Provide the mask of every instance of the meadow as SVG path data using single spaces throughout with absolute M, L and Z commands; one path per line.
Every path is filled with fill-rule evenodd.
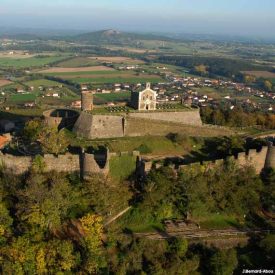
M 57 67 L 62 67 L 60 68 L 72 67 L 77 68 L 81 67 L 96 66 L 101 64 L 98 61 L 90 59 L 86 57 L 82 57 L 82 56 L 80 57 L 73 57 L 69 59 L 67 59 L 56 64 Z
M 32 86 L 36 89 L 40 86 L 51 87 L 58 86 L 62 85 L 60 83 L 55 81 L 44 79 L 40 79 L 38 80 L 34 80 L 25 82 L 24 84 L 30 87 Z
M 89 77 L 85 77 L 69 78 L 76 83 L 81 84 L 87 83 L 98 84 L 106 84 L 123 83 L 134 84 L 147 82 L 156 83 L 160 82 L 164 82 L 164 81 L 161 77 L 153 75 L 143 75 L 137 76 L 133 74 L 122 74 L 119 76 L 114 76 L 110 77 L 109 75 L 104 75 Z
M 30 101 L 34 101 L 36 98 L 36 96 L 34 94 L 30 93 L 26 94 L 14 94 L 10 96 L 8 101 L 12 103 L 21 103 Z
M 139 59 L 132 58 L 121 56 L 98 56 L 96 57 L 89 57 L 89 59 L 101 62 L 119 63 L 134 64 L 142 64 L 145 62 Z
M 6 57 L 4 58 L 0 58 L 0 67 L 5 67 L 20 68 L 39 67 L 47 65 L 55 62 L 60 61 L 66 58 L 67 57 L 61 56 L 34 56 L 36 57 L 22 58 L 18 58 L 18 59 Z
M 45 73 L 49 74 L 54 73 L 52 74 L 59 73 L 72 73 L 89 72 L 95 72 L 108 71 L 112 71 L 115 69 L 105 66 L 88 66 L 84 67 L 77 67 L 79 68 L 71 67 L 54 67 L 44 70 L 38 72 L 41 73 Z

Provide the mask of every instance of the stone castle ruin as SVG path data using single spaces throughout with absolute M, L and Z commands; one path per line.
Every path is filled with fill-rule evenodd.
M 128 136 L 137 136 L 142 135 L 142 129 L 139 129 L 140 133 L 130 130 L 136 128 L 135 123 L 136 120 L 145 120 L 153 125 L 154 121 L 161 122 L 176 123 L 181 125 L 202 126 L 202 123 L 199 109 L 193 109 L 189 108 L 181 109 L 157 110 L 157 93 L 150 88 L 150 83 L 147 83 L 145 90 L 132 91 L 131 96 L 131 106 L 134 110 L 116 113 L 105 112 L 101 113 L 94 111 L 93 94 L 91 91 L 82 91 L 81 96 L 81 113 L 68 109 L 59 109 L 46 111 L 43 115 L 46 123 L 51 126 L 55 126 L 60 129 L 69 126 L 73 129 L 77 136 L 89 139 L 93 139 L 116 138 Z M 153 129 L 152 129 L 150 134 L 154 135 L 156 134 Z
M 137 157 L 136 174 L 138 176 L 144 177 L 150 172 L 153 167 L 158 168 L 163 167 L 162 163 L 151 161 L 147 161 L 143 159 L 138 151 L 120 153 L 120 154 L 109 152 L 108 148 L 105 148 L 99 152 L 82 151 L 78 154 L 67 153 L 63 155 L 56 156 L 49 154 L 44 155 L 43 158 L 45 165 L 45 172 L 50 172 L 52 171 L 70 173 L 79 173 L 82 178 L 87 179 L 91 178 L 95 173 L 105 177 L 109 174 L 110 166 L 110 159 L 113 157 L 118 157 L 126 153 Z M 195 163 L 179 165 L 173 164 L 169 166 L 176 172 L 187 169 L 198 168 L 203 165 L 206 169 L 210 169 L 215 166 L 224 163 L 228 160 L 235 161 L 240 167 L 249 166 L 253 166 L 258 174 L 265 168 L 271 168 L 275 169 L 275 147 L 272 142 L 269 142 L 268 146 L 265 146 L 259 151 L 253 149 L 246 152 L 242 152 L 235 156 L 230 156 L 226 159 L 220 159 L 212 161 L 195 162 Z M 18 175 L 24 174 L 28 172 L 32 166 L 35 158 L 30 156 L 16 156 L 8 154 L 4 154 L 0 153 L 0 165 L 13 174 Z
M 94 174 L 99 174 L 103 176 L 107 176 L 109 172 L 109 164 L 110 154 L 108 149 L 106 149 L 105 152 L 93 153 L 83 151 L 79 154 L 74 154 L 68 153 L 61 155 L 56 156 L 51 154 L 46 154 L 42 157 L 45 164 L 45 172 L 50 172 L 52 171 L 68 173 L 79 173 L 82 178 L 86 179 L 90 178 Z M 31 156 L 16 156 L 8 154 L 4 154 L 0 153 L 0 166 L 4 167 L 7 171 L 13 174 L 18 175 L 24 174 L 28 172 L 31 168 L 35 160 L 35 158 Z
M 225 159 L 219 159 L 211 161 L 205 161 L 179 165 L 172 164 L 168 166 L 173 169 L 176 173 L 180 171 L 185 171 L 188 169 L 204 167 L 207 169 L 210 169 L 218 165 L 223 164 L 227 161 L 234 161 L 239 167 L 252 166 L 255 168 L 257 174 L 260 174 L 263 169 L 272 168 L 275 170 L 275 147 L 272 142 L 269 142 L 268 146 L 263 146 L 260 151 L 253 149 L 248 150 L 250 151 L 238 153 L 236 156 L 230 156 Z M 141 177 L 145 177 L 153 168 L 160 168 L 164 165 L 162 163 L 151 161 L 147 161 L 139 157 L 137 161 L 137 175 Z

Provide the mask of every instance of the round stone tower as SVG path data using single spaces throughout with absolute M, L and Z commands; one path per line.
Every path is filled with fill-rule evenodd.
M 81 110 L 84 111 L 89 111 L 93 110 L 93 93 L 90 91 L 82 91 L 81 94 Z
M 265 168 L 271 168 L 275 169 L 275 147 L 272 142 L 269 142 L 268 145 L 268 149 L 265 162 Z

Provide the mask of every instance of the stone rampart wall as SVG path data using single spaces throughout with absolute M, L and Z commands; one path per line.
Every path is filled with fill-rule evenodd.
M 22 157 L 5 154 L 5 155 L 1 153 L 0 156 L 0 165 L 13 174 L 17 175 L 26 173 L 30 168 L 32 164 L 32 157 L 25 156 L 27 157 L 22 156 Z
M 173 122 L 187 125 L 200 126 L 202 125 L 202 122 L 199 109 L 194 109 L 196 110 L 184 111 L 178 111 L 172 112 L 174 111 L 168 112 L 143 112 L 129 113 L 128 116 L 130 117 L 147 119 L 154 120 L 164 121 L 169 122 Z
M 94 115 L 92 124 L 91 135 L 93 139 L 102 138 L 108 138 L 123 137 L 124 135 L 124 125 L 123 127 L 124 122 L 124 118 L 123 116 L 107 115 Z
M 175 170 L 179 171 L 189 169 L 194 169 L 198 170 L 202 168 L 203 169 L 210 169 L 222 164 L 226 161 L 235 161 L 238 166 L 242 167 L 249 166 L 253 166 L 255 169 L 257 174 L 260 174 L 262 170 L 266 167 L 268 161 L 268 167 L 275 169 L 275 149 L 274 145 L 269 147 L 264 147 L 259 151 L 252 149 L 247 152 L 243 152 L 239 153 L 236 157 L 230 156 L 225 159 L 219 159 L 211 161 L 196 162 L 188 164 L 176 166 L 177 165 L 171 165 L 170 167 Z M 159 163 L 153 164 L 153 161 L 145 161 L 140 158 L 137 167 L 137 173 L 143 176 L 147 175 L 151 171 L 152 167 L 160 168 L 163 166 Z M 272 156 L 270 160 L 270 151 Z
M 142 136 L 147 134 L 154 135 L 162 135 L 164 130 L 159 130 L 155 127 L 151 127 L 148 129 L 143 129 L 143 126 L 136 128 L 135 118 L 144 122 L 147 126 L 149 121 L 151 125 L 152 123 L 171 122 L 175 123 L 179 126 L 185 125 L 200 126 L 202 125 L 199 110 L 195 110 L 176 112 L 141 112 L 125 114 L 125 117 L 121 115 L 109 115 L 91 114 L 83 111 L 74 126 L 74 132 L 80 137 L 84 137 L 89 139 L 112 138 L 127 136 Z M 170 131 L 170 127 L 166 125 L 167 131 L 166 135 Z

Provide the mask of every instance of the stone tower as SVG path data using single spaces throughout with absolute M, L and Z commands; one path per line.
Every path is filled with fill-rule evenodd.
M 265 168 L 271 168 L 275 169 L 275 147 L 274 147 L 272 142 L 269 142 L 268 145 L 268 149 L 266 157 L 265 166 Z
M 93 110 L 93 93 L 90 91 L 82 91 L 81 94 L 81 110 L 84 111 L 89 111 Z

